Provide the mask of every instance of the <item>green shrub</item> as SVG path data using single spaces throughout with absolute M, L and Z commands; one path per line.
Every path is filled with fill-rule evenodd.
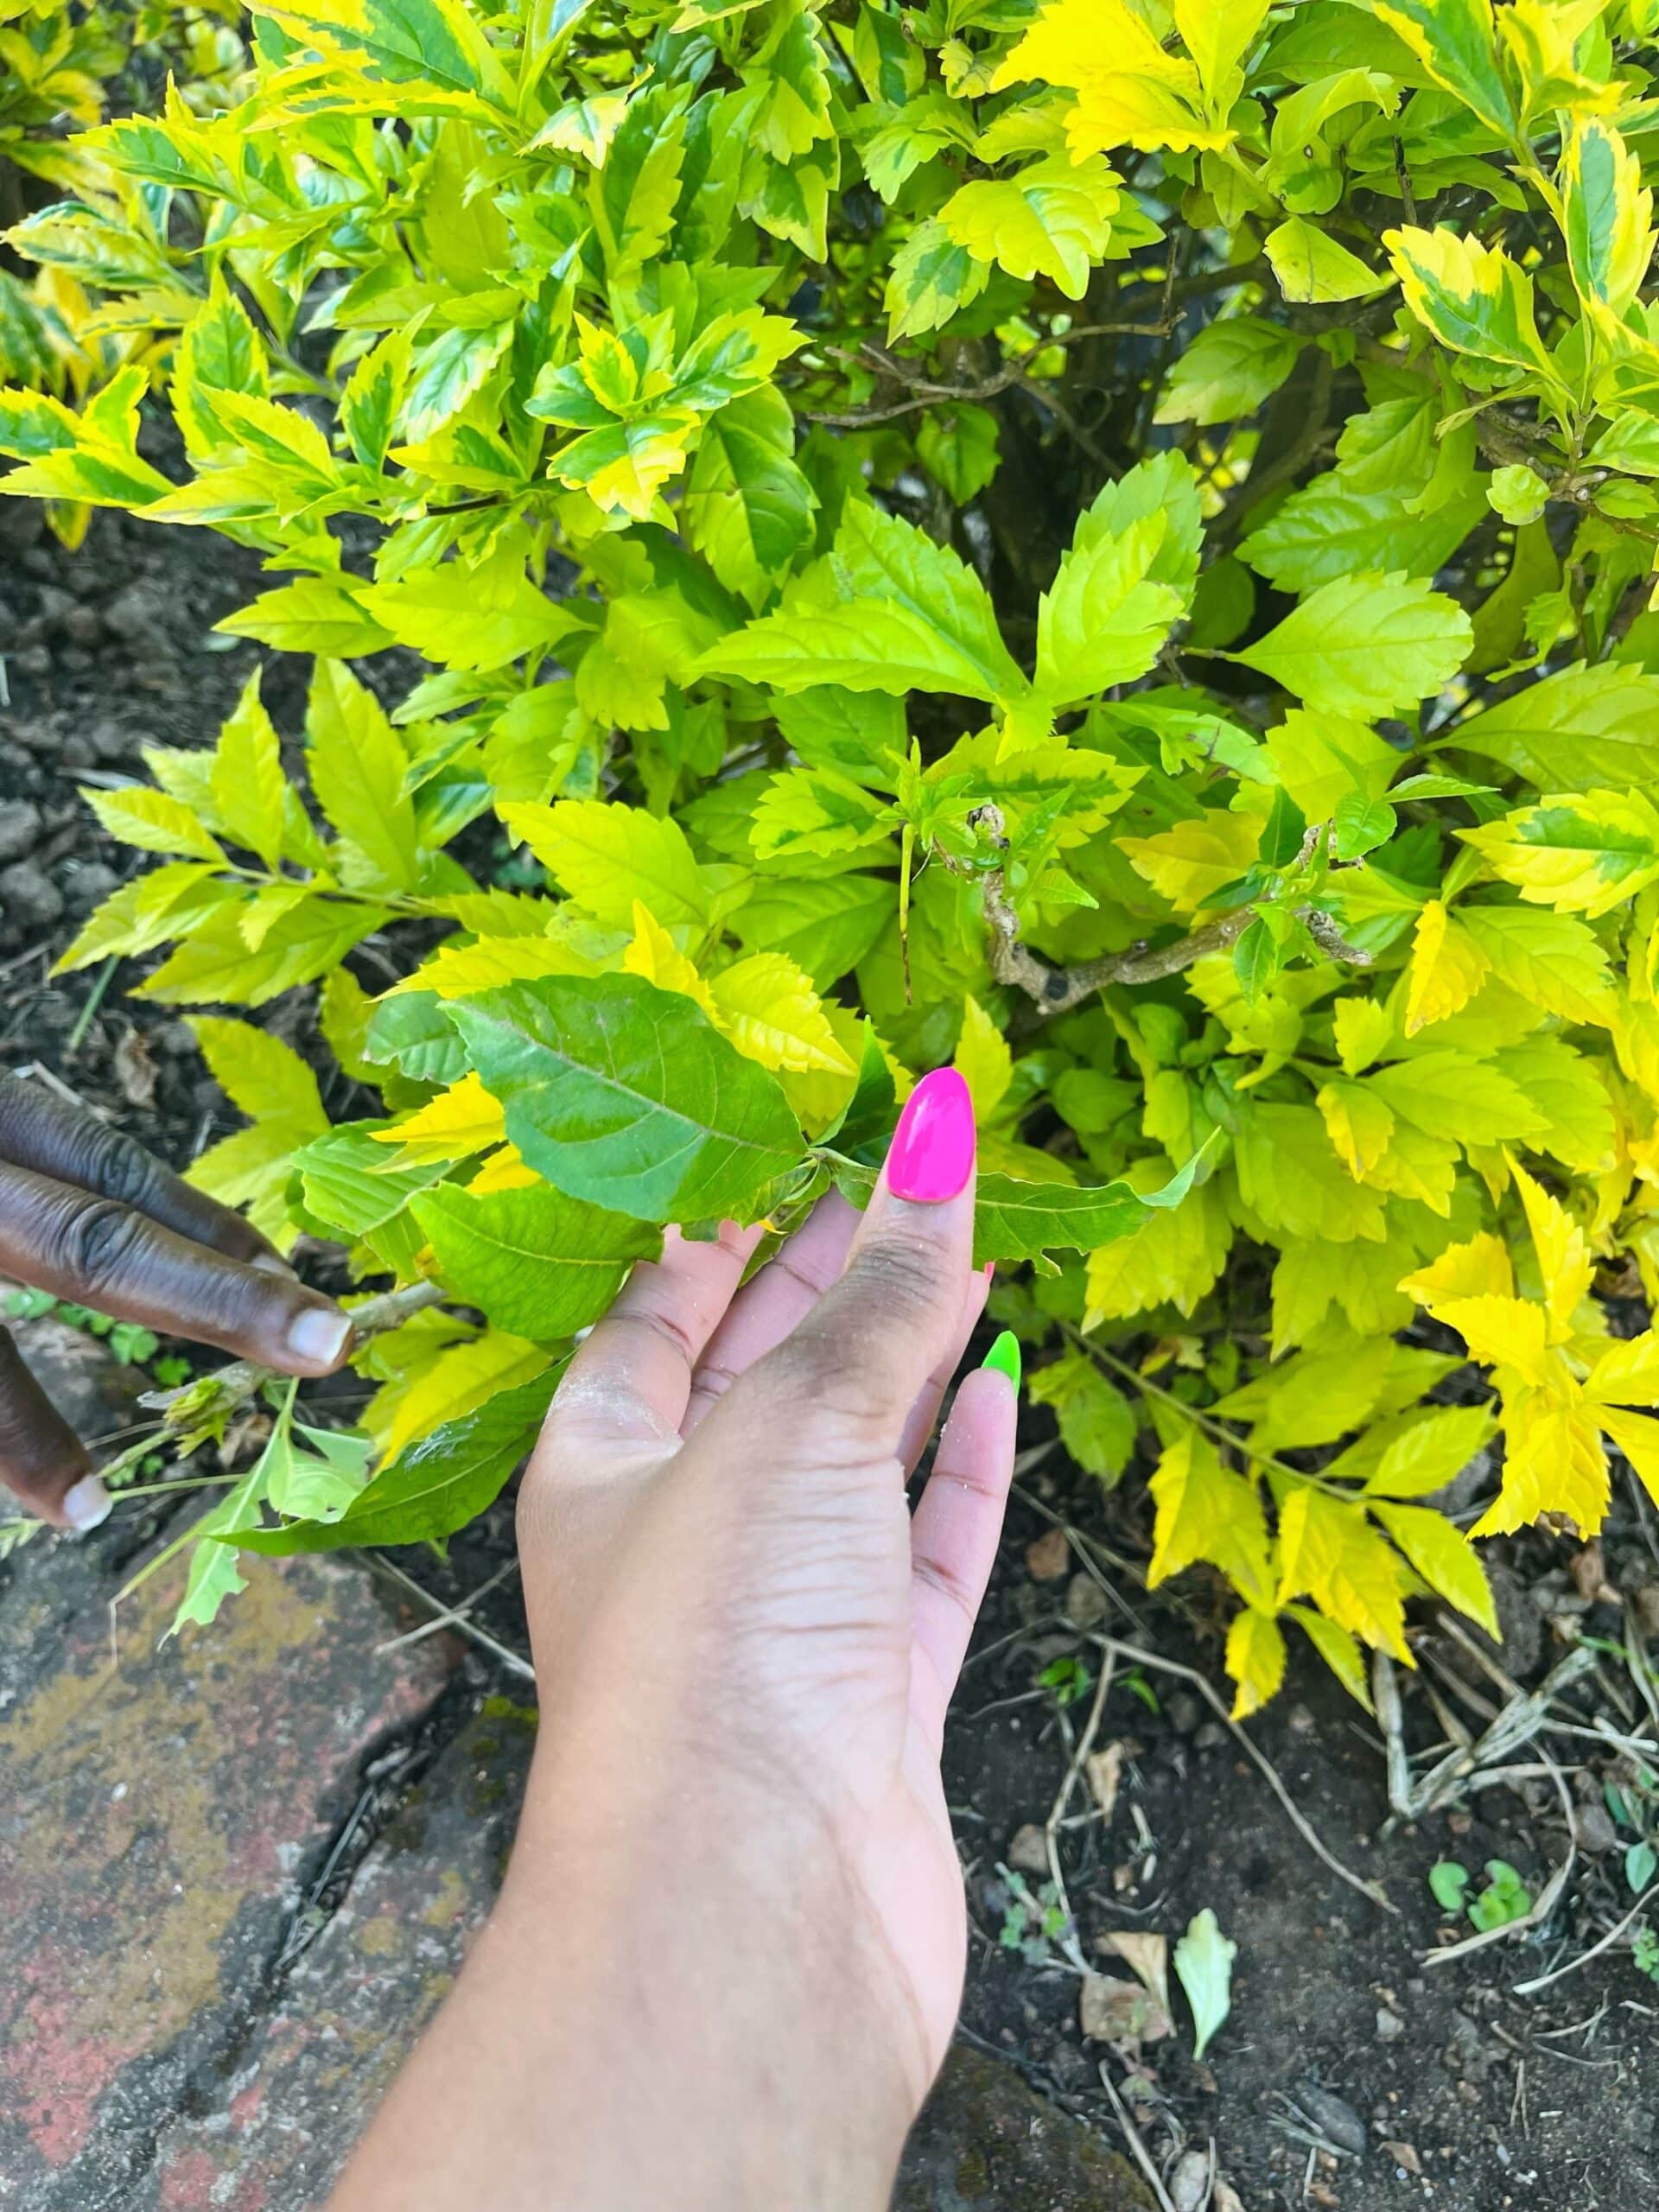
M 1607 1440 L 1659 1481 L 1659 1340 L 1614 1344 L 1592 1287 L 1653 1290 L 1659 1149 L 1659 621 L 1648 604 L 1659 518 L 1659 346 L 1649 330 L 1650 6 L 1478 0 L 543 0 L 493 11 L 449 0 L 296 0 L 257 13 L 256 79 L 232 112 L 118 120 L 83 141 L 118 184 L 21 224 L 13 245 L 98 290 L 160 359 L 187 465 L 169 478 L 136 450 L 145 366 L 125 367 L 79 415 L 46 395 L 0 394 L 3 490 L 221 530 L 283 578 L 224 628 L 317 659 L 307 731 L 313 813 L 285 780 L 255 680 L 214 752 L 154 752 L 156 788 L 89 795 L 109 830 L 164 859 L 93 918 L 67 964 L 172 949 L 138 988 L 152 1002 L 252 1005 L 320 982 L 324 1035 L 383 1113 L 330 1129 L 309 1071 L 251 1025 L 204 1017 L 203 1050 L 252 1121 L 198 1170 L 270 1228 L 336 1237 L 365 1280 L 434 1283 L 484 1325 L 435 1305 L 366 1350 L 382 1471 L 333 1520 L 259 1470 L 221 1510 L 220 1533 L 269 1548 L 443 1532 L 494 1494 L 580 1327 L 668 1222 L 793 1217 L 830 1180 L 864 1192 L 910 1076 L 956 1055 L 982 1120 L 982 1255 L 1032 1266 L 997 1292 L 1001 1314 L 1058 1356 L 1033 1381 L 1080 1460 L 1109 1483 L 1152 1434 L 1155 1580 L 1206 1560 L 1238 1593 L 1227 1655 L 1247 1711 L 1279 1684 L 1288 1618 L 1363 1699 L 1365 1644 L 1405 1657 L 1403 1605 L 1427 1587 L 1491 1624 L 1478 1554 L 1428 1497 L 1503 1430 L 1503 1478 L 1477 1533 L 1565 1515 L 1588 1535 L 1608 1505 Z M 390 715 L 346 665 L 397 645 L 433 667 Z M 1464 1346 L 1494 1386 L 1445 1402 Z
M 65 191 L 79 191 L 91 202 L 115 190 L 114 181 L 84 146 L 68 141 L 73 128 L 93 124 L 110 109 L 139 105 L 173 73 L 183 79 L 190 104 L 204 111 L 228 103 L 230 83 L 245 67 L 238 0 L 210 0 L 201 6 L 158 0 L 0 0 L 0 223 L 13 225 L 32 204 Z M 151 343 L 147 322 L 101 319 L 81 282 L 73 257 L 49 262 L 29 282 L 0 260 L 0 380 L 83 397 L 126 359 L 144 357 Z M 84 534 L 90 511 L 79 504 L 54 506 L 53 526 L 73 544 Z

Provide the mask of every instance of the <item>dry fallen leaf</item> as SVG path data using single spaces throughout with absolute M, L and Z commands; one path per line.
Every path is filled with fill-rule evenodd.
M 1103 1818 L 1109 1821 L 1114 1809 L 1120 1785 L 1124 1757 L 1123 1746 L 1120 1741 L 1113 1741 L 1099 1751 L 1090 1755 L 1085 1761 L 1084 1769 L 1089 1788 Z
M 1396 2164 L 1410 2175 L 1420 2177 L 1424 2173 L 1421 2159 L 1412 2145 L 1407 2142 L 1384 2139 L 1380 2145 L 1383 2151 Z
M 1029 1544 L 1026 1552 L 1026 1563 L 1028 1572 L 1033 1580 L 1045 1582 L 1057 1580 L 1067 1573 L 1071 1561 L 1069 1541 L 1064 1529 L 1057 1528 L 1049 1530 Z
M 1168 1939 L 1161 1934 L 1132 1931 L 1115 1931 L 1103 1940 L 1115 1954 L 1125 1961 L 1167 2015 L 1172 2012 L 1167 1975 Z
M 1230 2183 L 1217 2177 L 1214 2185 L 1211 2198 L 1211 2212 L 1245 2212 L 1243 2202 Z
M 143 1032 L 135 1027 L 127 1027 L 118 1042 L 112 1055 L 113 1071 L 125 1101 L 134 1108 L 147 1109 L 154 1101 L 159 1074 Z
M 1022 1825 L 1010 1840 L 1006 1863 L 1014 1869 L 1026 1874 L 1046 1875 L 1050 1872 L 1046 1831 L 1039 1823 L 1032 1822 Z
M 1122 2048 L 1160 2040 L 1173 2032 L 1167 2012 L 1141 1984 L 1091 1974 L 1083 1981 L 1079 1999 L 1079 2020 L 1084 2037 Z

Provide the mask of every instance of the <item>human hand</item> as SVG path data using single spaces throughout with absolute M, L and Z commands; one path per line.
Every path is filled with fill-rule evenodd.
M 196 1191 L 130 1138 L 21 1077 L 0 1077 L 0 1274 L 106 1313 L 226 1350 L 290 1375 L 325 1375 L 340 1364 L 350 1338 L 350 1319 L 329 1301 L 300 1284 L 270 1244 L 240 1217 Z M 28 1510 L 57 1525 L 91 1529 L 106 1517 L 111 1502 L 86 1449 L 33 1378 L 9 1335 L 0 1330 L 0 1481 Z
M 338 2209 L 488 2201 L 499 2208 L 862 2208 L 885 2204 L 903 2137 L 949 2044 L 965 1969 L 966 1906 L 938 1771 L 943 1722 L 996 1547 L 1014 1452 L 1015 1392 L 1007 1371 L 984 1368 L 963 1381 L 913 1520 L 903 1492 L 988 1289 L 971 1264 L 974 1148 L 972 1104 L 959 1075 L 941 1070 L 917 1088 L 866 1217 L 832 1195 L 754 1281 L 737 1287 L 758 1234 L 728 1229 L 715 1244 L 670 1239 L 660 1263 L 641 1267 L 567 1370 L 520 1491 L 519 1539 L 542 1706 L 541 1738 L 505 1894 L 454 1997 L 336 2201 Z

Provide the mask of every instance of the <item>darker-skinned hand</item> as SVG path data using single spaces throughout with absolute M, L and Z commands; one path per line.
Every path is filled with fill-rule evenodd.
M 214 1346 L 292 1376 L 319 1376 L 338 1368 L 348 1346 L 352 1325 L 343 1312 L 295 1279 L 274 1249 L 244 1219 L 189 1185 L 130 1138 L 22 1078 L 0 1077 L 0 1274 L 120 1319 Z M 28 1511 L 59 1526 L 92 1528 L 105 1517 L 111 1503 L 86 1449 L 30 1374 L 11 1339 L 0 1330 L 0 1479 Z

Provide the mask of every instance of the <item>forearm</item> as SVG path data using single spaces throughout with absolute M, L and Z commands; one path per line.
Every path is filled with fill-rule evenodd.
M 856 1910 L 788 1819 L 781 1821 L 761 1893 L 748 1852 L 728 1887 L 713 1870 L 725 1854 L 721 1840 L 653 1812 L 596 1811 L 574 1833 L 547 1789 L 533 1789 L 504 1893 L 456 1987 L 352 2165 L 332 2212 L 470 2212 L 481 2202 L 499 2212 L 884 2212 L 915 2095 L 855 1955 Z

